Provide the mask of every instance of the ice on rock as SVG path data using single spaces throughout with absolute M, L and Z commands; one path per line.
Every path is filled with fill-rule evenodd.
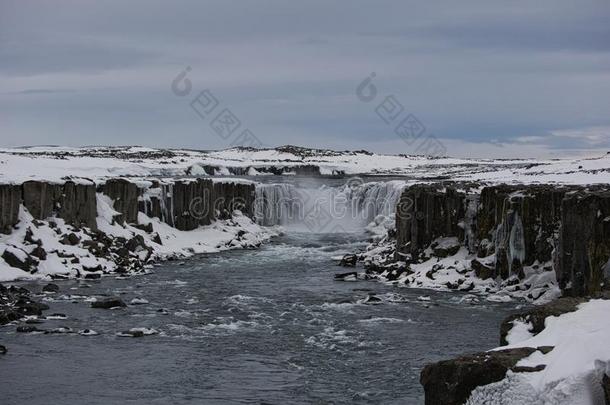
M 525 250 L 524 231 L 523 224 L 519 215 L 517 211 L 514 214 L 514 222 L 512 227 L 511 227 L 509 239 L 508 260 L 509 266 L 512 274 L 512 264 L 516 259 L 519 263 L 523 263 L 525 259 Z

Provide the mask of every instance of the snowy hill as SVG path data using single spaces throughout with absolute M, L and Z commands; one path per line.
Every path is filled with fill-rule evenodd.
M 610 183 L 610 154 L 589 158 L 541 160 L 525 159 L 484 159 L 438 158 L 404 155 L 384 155 L 361 151 L 335 151 L 287 146 L 270 149 L 255 149 L 235 148 L 218 151 L 202 151 L 178 149 L 159 149 L 140 147 L 81 147 L 38 146 L 34 147 L 8 148 L 0 149 L 0 183 L 17 183 L 34 179 L 56 181 L 79 178 L 93 180 L 120 176 L 135 177 L 201 175 L 246 175 L 251 176 L 269 174 L 293 175 L 298 174 L 324 176 L 331 175 L 342 176 L 359 175 L 402 176 L 413 179 L 426 180 L 480 181 L 493 184 L 500 183 L 542 183 L 577 184 Z

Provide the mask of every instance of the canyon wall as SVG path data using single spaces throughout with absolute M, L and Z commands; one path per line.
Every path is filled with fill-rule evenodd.
M 136 183 L 123 179 L 111 179 L 96 186 L 92 181 L 87 183 L 28 181 L 18 185 L 0 184 L 0 231 L 7 235 L 0 245 L 0 257 L 8 266 L 33 274 L 38 272 L 59 278 L 70 277 L 98 278 L 107 273 L 141 272 L 158 248 L 165 243 L 160 232 L 153 223 L 140 217 L 141 213 L 154 217 L 180 231 L 193 230 L 202 225 L 207 225 L 218 219 L 231 219 L 234 210 L 241 210 L 243 214 L 252 218 L 255 190 L 254 183 L 234 181 L 217 182 L 207 179 L 164 181 L 141 181 Z M 237 245 L 250 243 L 243 238 L 245 230 L 233 240 L 227 232 L 228 242 Z M 176 238 L 168 229 L 164 234 L 167 239 Z M 22 208 L 25 216 L 19 216 Z
M 195 180 L 179 180 L 169 183 L 161 183 L 156 181 L 147 189 L 141 190 L 138 202 L 139 211 L 151 217 L 155 217 L 168 224 L 180 230 L 192 230 L 202 225 L 208 225 L 216 219 L 228 219 L 234 210 L 238 209 L 247 216 L 253 217 L 254 211 L 255 187 L 254 183 L 246 183 L 230 181 L 224 182 L 215 182 L 209 179 L 199 179 Z
M 568 187 L 545 185 L 501 185 L 485 187 L 478 191 L 469 191 L 468 186 L 452 184 L 413 185 L 403 192 L 396 211 L 396 260 L 415 261 L 440 238 L 455 238 L 477 258 L 472 260 L 472 267 L 480 278 L 497 278 L 505 280 L 511 277 L 524 279 L 524 268 L 529 267 L 551 271 L 555 270 L 560 287 L 565 295 L 586 296 L 608 288 L 610 280 L 610 191 L 601 187 Z

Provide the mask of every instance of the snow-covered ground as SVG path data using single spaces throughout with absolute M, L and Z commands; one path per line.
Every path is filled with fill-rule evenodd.
M 530 325 L 515 321 L 513 328 L 507 337 L 509 345 L 497 348 L 497 350 L 510 348 L 552 346 L 552 350 L 545 354 L 538 350 L 521 361 L 516 365 L 534 367 L 540 365 L 546 365 L 542 371 L 522 373 L 509 372 L 504 380 L 475 389 L 468 403 L 472 405 L 479 404 L 518 405 L 601 405 L 605 403 L 601 382 L 604 374 L 610 376 L 610 322 L 607 317 L 610 312 L 610 300 L 597 299 L 581 304 L 577 311 L 546 318 L 544 331 L 534 336 L 528 331 Z
M 535 160 L 531 159 L 466 159 L 445 157 L 439 158 L 405 155 L 382 155 L 365 152 L 339 152 L 288 147 L 256 150 L 230 149 L 219 151 L 169 150 L 138 147 L 89 147 L 79 148 L 40 146 L 41 147 L 5 148 L 0 149 L 0 182 L 5 183 L 21 182 L 33 179 L 61 181 L 68 177 L 74 179 L 85 178 L 97 181 L 105 178 L 123 176 L 135 177 L 164 176 L 198 175 L 204 173 L 203 165 L 219 167 L 218 175 L 228 175 L 228 167 L 244 168 L 249 176 L 262 174 L 257 168 L 272 166 L 279 167 L 292 167 L 306 165 L 318 165 L 321 174 L 344 173 L 348 175 L 364 174 L 379 175 L 396 175 L 422 179 L 436 179 L 440 177 L 456 181 L 469 180 L 493 183 L 551 183 L 574 184 L 610 183 L 610 154 L 605 154 L 597 157 L 574 159 Z

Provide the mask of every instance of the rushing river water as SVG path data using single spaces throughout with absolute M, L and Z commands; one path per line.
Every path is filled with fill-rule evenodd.
M 463 353 L 490 349 L 498 344 L 499 323 L 516 305 L 485 302 L 470 305 L 460 294 L 401 288 L 374 282 L 333 282 L 333 273 L 343 271 L 329 257 L 363 247 L 364 235 L 321 234 L 287 234 L 256 250 L 233 251 L 193 258 L 183 262 L 167 262 L 155 267 L 153 273 L 121 280 L 107 278 L 97 281 L 59 281 L 61 293 L 46 296 L 51 309 L 45 313 L 65 313 L 66 319 L 47 320 L 37 327 L 48 329 L 66 326 L 75 330 L 88 328 L 100 333 L 96 337 L 73 334 L 16 334 L 14 324 L 0 328 L 0 341 L 10 352 L 0 359 L 0 404 L 219 404 L 250 403 L 255 404 L 344 403 L 423 404 L 419 375 L 424 364 Z M 119 295 L 126 303 L 139 296 L 150 303 L 114 310 L 92 309 L 85 297 L 98 294 Z M 158 334 L 138 338 L 120 337 L 116 333 L 136 327 L 154 328 Z M 368 294 L 376 294 L 383 302 L 375 305 L 360 303 Z M 43 284 L 25 283 L 26 287 L 38 292 Z

